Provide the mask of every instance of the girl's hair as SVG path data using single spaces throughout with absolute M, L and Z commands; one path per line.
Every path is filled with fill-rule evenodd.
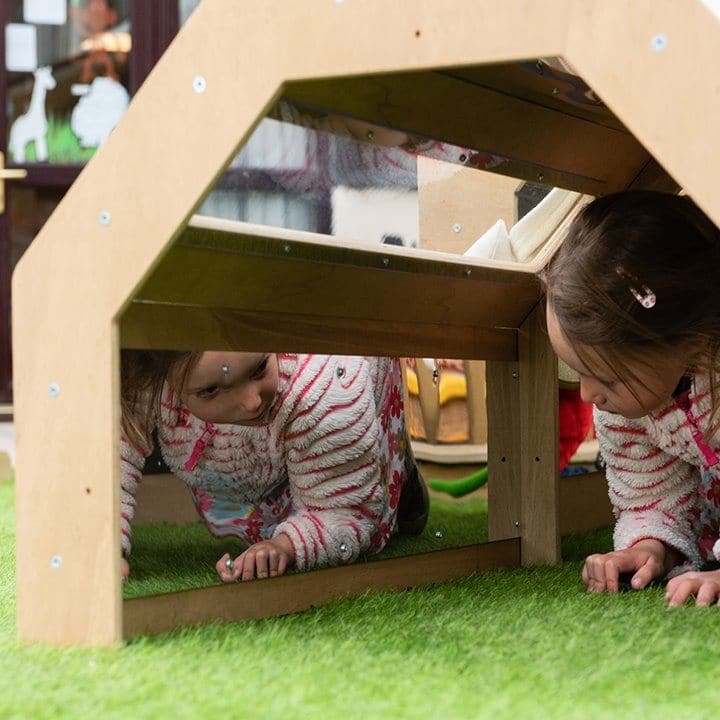
M 153 429 L 154 419 L 160 417 L 163 385 L 172 372 L 179 387 L 183 385 L 187 374 L 200 358 L 202 352 L 180 351 L 160 351 L 128 350 L 121 350 L 121 397 L 122 427 L 131 442 L 142 445 L 148 443 Z
M 590 346 L 622 382 L 634 377 L 628 363 L 649 365 L 668 352 L 679 357 L 691 367 L 705 367 L 713 371 L 718 369 L 718 349 L 720 342 L 720 295 L 716 273 L 720 266 L 720 231 L 688 197 L 647 191 L 619 193 L 596 199 L 585 207 L 572 222 L 565 240 L 540 277 L 546 288 L 548 301 L 566 338 L 572 345 Z M 632 290 L 643 295 L 653 292 L 657 300 L 651 308 L 643 307 Z M 710 373 L 712 388 L 714 371 Z

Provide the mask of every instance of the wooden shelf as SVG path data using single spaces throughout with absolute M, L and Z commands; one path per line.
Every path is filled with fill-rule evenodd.
M 540 285 L 533 274 L 518 264 L 484 262 L 442 253 L 403 250 L 385 246 L 371 247 L 322 235 L 196 216 L 148 277 L 121 319 L 121 342 L 124 347 L 167 349 L 216 348 L 390 355 L 439 354 L 456 358 L 517 359 L 517 329 L 541 298 Z
M 649 153 L 612 113 L 589 92 L 586 97 L 581 90 L 589 90 L 580 78 L 564 73 L 539 72 L 534 63 L 505 63 L 434 71 L 394 73 L 290 82 L 283 91 L 285 99 L 311 112 L 332 112 L 404 131 L 408 133 L 503 157 L 505 161 L 491 168 L 492 172 L 594 195 L 626 189 L 652 159 Z

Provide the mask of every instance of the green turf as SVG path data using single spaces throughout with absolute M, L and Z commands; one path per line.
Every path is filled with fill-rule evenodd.
M 114 650 L 59 650 L 42 646 L 20 647 L 15 640 L 14 615 L 15 610 L 13 503 L 12 486 L 0 486 L 0 718 L 261 718 L 493 718 L 715 718 L 720 699 L 717 677 L 720 610 L 689 607 L 670 610 L 663 605 L 661 588 L 612 596 L 590 596 L 581 591 L 579 559 L 586 551 L 607 548 L 607 530 L 563 543 L 568 561 L 558 567 L 496 572 L 410 592 L 367 595 L 284 618 L 181 630 L 155 638 L 145 638 Z
M 221 584 L 214 570 L 215 561 L 227 551 L 235 556 L 244 550 L 240 541 L 228 539 L 214 539 L 201 523 L 193 525 L 180 527 L 165 524 L 136 527 L 133 532 L 133 552 L 131 558 L 131 577 L 125 588 L 125 597 L 130 598 L 216 584 Z M 472 499 L 460 503 L 449 500 L 433 500 L 429 522 L 424 531 L 418 538 L 394 535 L 382 553 L 361 559 L 365 562 L 487 541 L 487 502 L 482 499 Z

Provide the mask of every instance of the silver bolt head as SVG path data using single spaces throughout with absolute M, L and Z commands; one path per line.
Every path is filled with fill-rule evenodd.
M 99 216 L 99 221 L 102 226 L 106 226 L 110 225 L 111 221 L 111 216 L 110 212 L 106 211 L 102 211 Z
M 193 80 L 193 88 L 196 93 L 201 94 L 205 92 L 207 85 L 206 79 L 202 76 L 198 75 Z
M 659 52 L 664 50 L 667 45 L 667 40 L 666 36 L 662 33 L 657 33 L 652 39 L 652 47 L 655 52 Z
M 512 374 L 512 378 L 514 379 L 518 379 L 519 375 L 517 371 L 513 371 Z
M 383 265 L 387 267 L 389 264 L 389 258 L 383 258 L 382 263 Z
M 56 555 L 52 557 L 50 561 L 50 565 L 52 569 L 59 569 L 62 565 L 62 559 L 61 557 Z
M 56 383 L 51 383 L 48 387 L 48 393 L 51 398 L 54 398 L 58 396 L 60 392 L 60 388 L 58 384 Z
M 518 528 L 520 527 L 520 523 L 519 520 L 515 520 L 514 523 L 515 527 Z
M 457 233 L 461 232 L 462 228 L 461 224 L 459 223 L 454 223 L 452 227 L 453 232 Z

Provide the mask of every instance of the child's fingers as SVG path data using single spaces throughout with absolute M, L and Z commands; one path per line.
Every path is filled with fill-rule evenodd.
M 236 581 L 239 574 L 238 565 L 239 557 L 237 560 L 233 560 L 229 554 L 225 553 L 216 563 L 216 571 L 223 582 L 232 582 Z
M 269 577 L 269 549 L 264 545 L 259 547 L 255 555 L 255 573 L 257 578 L 262 579 Z
M 719 586 L 712 582 L 702 583 L 696 595 L 696 606 L 709 606 L 720 593 L 720 586 Z
M 256 549 L 251 548 L 244 553 L 243 552 L 242 558 L 243 562 L 240 577 L 242 581 L 245 581 L 254 579 L 256 571 Z
M 606 572 L 607 556 L 599 554 L 594 554 L 586 558 L 584 576 L 586 579 L 585 585 L 588 592 L 601 593 L 605 591 L 607 586 L 606 581 Z
M 680 606 L 685 604 L 685 603 L 696 590 L 697 584 L 695 580 L 679 578 L 680 582 L 674 584 L 672 588 L 669 585 L 666 594 L 666 599 L 669 606 Z

